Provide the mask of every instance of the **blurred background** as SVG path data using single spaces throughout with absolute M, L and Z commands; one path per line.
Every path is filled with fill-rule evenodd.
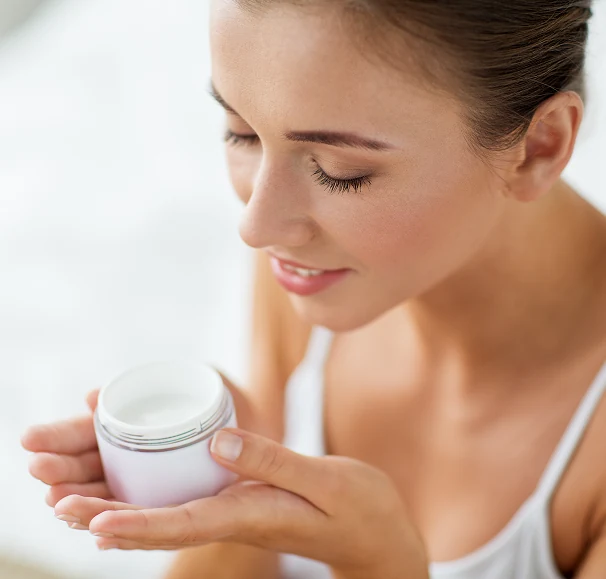
M 65 418 L 85 411 L 84 394 L 131 366 L 157 359 L 183 358 L 212 362 L 240 383 L 245 375 L 248 326 L 250 255 L 237 236 L 239 206 L 227 181 L 221 138 L 223 114 L 206 94 L 210 71 L 207 41 L 207 1 L 191 0 L 0 0 L 0 498 L 0 579 L 75 578 L 160 579 L 172 556 L 164 553 L 98 552 L 91 537 L 56 520 L 44 502 L 45 487 L 27 474 L 27 453 L 20 448 L 19 437 L 29 424 Z M 589 104 L 581 141 L 566 176 L 591 201 L 606 210 L 606 67 L 606 2 L 596 2 L 589 57 Z

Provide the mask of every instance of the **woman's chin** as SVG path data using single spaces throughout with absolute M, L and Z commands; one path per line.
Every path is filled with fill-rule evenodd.
M 300 318 L 313 326 L 322 326 L 334 332 L 349 332 L 365 326 L 383 314 L 387 310 L 383 309 L 374 312 L 364 300 L 350 300 L 342 299 L 338 301 L 332 300 L 321 300 L 319 295 L 303 297 L 289 293 L 295 311 Z

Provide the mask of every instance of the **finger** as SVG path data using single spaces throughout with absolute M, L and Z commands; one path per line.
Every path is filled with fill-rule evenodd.
M 209 542 L 227 536 L 231 530 L 231 514 L 226 504 L 232 500 L 221 497 L 212 497 L 173 507 L 146 509 L 131 509 L 127 510 L 113 509 L 105 509 L 90 521 L 89 526 L 92 534 L 110 535 L 116 538 L 154 545 L 165 544 L 188 546 Z
M 89 407 L 90 411 L 94 413 L 95 410 L 97 405 L 99 393 L 99 389 L 97 389 L 90 391 L 86 396 L 86 402 Z
M 104 481 L 98 482 L 81 484 L 63 483 L 51 486 L 46 496 L 46 503 L 51 507 L 55 507 L 58 502 L 64 498 L 71 495 L 77 495 L 85 497 L 94 497 L 108 500 L 112 499 L 112 494 Z
M 125 503 L 110 501 L 95 497 L 87 497 L 76 495 L 72 495 L 60 500 L 55 507 L 55 516 L 61 520 L 68 522 L 73 522 L 88 526 L 93 519 L 100 514 L 106 511 L 121 511 L 140 510 L 142 507 Z
M 79 454 L 96 448 L 97 444 L 92 417 L 87 415 L 73 419 L 49 424 L 30 427 L 21 438 L 21 444 L 27 450 L 34 452 L 43 452 L 63 454 Z
M 29 462 L 29 471 L 31 475 L 49 485 L 56 485 L 62 483 L 83 483 L 99 481 L 103 479 L 103 469 L 99 453 L 95 450 L 77 456 L 43 453 L 36 453 L 31 456 Z
M 67 524 L 70 529 L 83 531 L 87 531 L 89 530 L 88 527 L 77 523 L 67 523 Z
M 262 540 L 268 541 L 267 545 L 275 548 L 275 539 L 286 540 L 287 536 L 308 534 L 326 520 L 326 516 L 301 497 L 266 484 L 239 483 L 214 497 L 198 500 L 171 508 L 147 509 L 101 513 L 89 523 L 91 532 L 151 545 L 173 544 L 185 547 L 221 541 L 232 540 L 263 546 Z
M 325 491 L 328 486 L 333 486 L 335 474 L 334 469 L 329 468 L 329 463 L 321 459 L 300 455 L 269 439 L 238 429 L 222 429 L 214 435 L 211 445 L 211 452 L 215 460 L 232 471 L 244 477 L 259 480 L 301 496 L 327 513 L 326 495 Z
M 159 550 L 173 551 L 179 549 L 180 547 L 173 545 L 149 545 L 132 541 L 111 539 L 111 537 L 97 540 L 97 547 L 101 550 L 119 549 L 120 550 L 142 550 L 146 551 Z
M 243 391 L 232 383 L 227 376 L 218 370 L 216 370 L 219 374 L 225 387 L 227 388 L 231 395 L 233 402 L 238 424 L 243 428 L 248 429 L 254 429 L 260 426 L 254 418 L 257 413 L 252 410 L 250 402 L 248 398 Z

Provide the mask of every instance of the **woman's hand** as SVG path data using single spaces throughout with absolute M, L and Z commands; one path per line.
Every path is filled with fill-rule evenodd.
M 94 390 L 88 394 L 86 400 L 91 412 L 90 415 L 52 424 L 31 427 L 22 437 L 22 444 L 25 449 L 34 453 L 30 458 L 29 471 L 36 478 L 51 486 L 45 500 L 51 508 L 64 497 L 74 494 L 111 500 L 111 494 L 105 481 L 94 429 L 92 414 L 96 408 L 99 390 Z
M 59 501 L 54 510 L 58 517 L 88 528 L 98 538 L 99 548 L 170 550 L 216 542 L 237 542 L 286 553 L 293 553 L 327 563 L 341 578 L 428 578 L 428 568 L 423 545 L 391 480 L 382 472 L 359 461 L 338 457 L 311 458 L 297 454 L 266 438 L 239 429 L 227 429 L 216 433 L 211 447 L 215 460 L 239 475 L 243 480 L 225 489 L 217 496 L 167 508 L 149 509 L 88 496 L 70 496 Z
M 111 493 L 105 481 L 93 423 L 93 414 L 97 405 L 99 389 L 90 392 L 85 398 L 91 414 L 50 424 L 39 425 L 30 427 L 21 438 L 22 447 L 34 454 L 30 457 L 29 470 L 34 477 L 50 486 L 46 499 L 47 505 L 54 507 L 62 498 L 72 495 L 112 499 Z M 239 424 L 250 431 L 271 432 L 267 427 L 268 421 L 255 414 L 245 394 L 222 375 L 223 382 L 230 392 L 234 401 Z

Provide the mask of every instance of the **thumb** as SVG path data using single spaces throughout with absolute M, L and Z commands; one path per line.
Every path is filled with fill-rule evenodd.
M 326 462 L 319 458 L 303 456 L 288 449 L 273 440 L 239 429 L 222 429 L 213 436 L 210 449 L 213 457 L 216 461 L 230 470 L 244 477 L 261 481 L 301 496 L 322 510 L 325 510 L 322 504 L 327 496 L 327 491 L 334 478 L 334 474 Z

